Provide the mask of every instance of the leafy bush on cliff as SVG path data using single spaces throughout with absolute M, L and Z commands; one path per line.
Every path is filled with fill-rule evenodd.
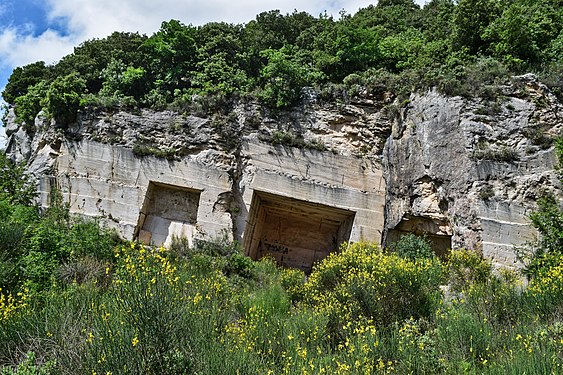
M 58 77 L 51 82 L 41 103 L 42 105 L 53 118 L 63 125 L 66 125 L 74 121 L 80 106 L 81 99 L 85 92 L 86 82 L 79 74 L 74 72 L 65 76 Z
M 552 193 L 545 193 L 537 200 L 538 208 L 530 214 L 530 219 L 533 226 L 538 230 L 539 234 L 538 240 L 521 250 L 521 256 L 526 265 L 526 273 L 529 277 L 534 278 L 551 271 L 563 253 L 563 208 L 559 199 Z M 563 162 L 563 137 L 557 137 L 554 145 L 560 182 L 563 182 L 563 174 L 561 174 L 561 169 Z

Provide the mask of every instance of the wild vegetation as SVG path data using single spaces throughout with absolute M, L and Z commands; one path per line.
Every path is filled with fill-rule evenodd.
M 132 33 L 116 32 L 106 38 L 86 41 L 54 65 L 38 62 L 15 69 L 3 93 L 4 100 L 15 107 L 16 114 L 29 131 L 33 131 L 33 118 L 42 108 L 62 126 L 74 120 L 78 111 L 88 107 L 106 108 L 131 107 L 167 108 L 180 111 L 202 107 L 213 111 L 229 99 L 250 97 L 262 101 L 264 105 L 281 109 L 298 101 L 304 85 L 316 88 L 321 98 L 342 100 L 355 95 L 378 95 L 385 91 L 404 96 L 414 90 L 435 87 L 448 94 L 494 96 L 497 84 L 504 82 L 514 73 L 535 72 L 558 94 L 562 94 L 563 50 L 563 7 L 560 0 L 431 0 L 422 9 L 411 0 L 381 0 L 353 15 L 342 12 L 337 20 L 323 13 L 317 17 L 298 11 L 285 15 L 277 11 L 263 12 L 247 24 L 208 23 L 202 26 L 185 25 L 175 19 L 162 23 L 160 30 L 149 36 Z
M 33 188 L 21 167 L 0 157 L 0 374 L 295 374 L 452 374 L 561 373 L 563 369 L 563 212 L 552 196 L 546 195 L 531 218 L 542 237 L 527 249 L 524 273 L 504 269 L 494 273 L 490 263 L 473 250 L 453 250 L 445 260 L 435 257 L 425 239 L 406 235 L 389 250 L 370 243 L 343 244 L 340 251 L 321 261 L 308 276 L 296 269 L 279 269 L 270 258 L 255 262 L 243 255 L 239 245 L 224 238 L 196 242 L 194 246 L 179 238 L 167 250 L 121 240 L 95 223 L 72 218 L 55 191 L 51 208 L 42 212 L 32 204 Z M 558 155 L 563 161 L 563 148 L 558 147 Z
M 198 241 L 192 248 L 180 238 L 167 250 L 122 240 L 96 222 L 72 217 L 55 190 L 49 210 L 34 206 L 35 188 L 23 169 L 0 155 L 0 374 L 452 374 L 563 373 L 563 213 L 558 199 L 546 193 L 529 219 L 541 234 L 538 241 L 521 250 L 524 271 L 493 270 L 490 263 L 472 250 L 453 250 L 445 260 L 434 257 L 426 240 L 408 235 L 388 250 L 371 243 L 344 244 L 340 250 L 315 266 L 310 276 L 293 269 L 279 269 L 269 258 L 256 262 L 243 255 L 239 245 L 223 238 Z M 246 25 L 212 23 L 197 27 L 170 20 L 151 36 L 123 33 L 85 42 L 53 66 L 39 62 L 15 69 L 3 94 L 28 132 L 34 132 L 34 118 L 41 109 L 64 127 L 86 108 L 142 107 L 183 111 L 199 107 L 210 110 L 231 98 L 252 98 L 276 109 L 295 104 L 305 86 L 315 87 L 321 99 L 342 100 L 355 95 L 378 95 L 386 90 L 398 95 L 433 86 L 448 94 L 494 96 L 497 85 L 514 73 L 534 71 L 561 96 L 563 85 L 563 7 L 560 0 L 432 0 L 421 9 L 411 0 L 382 0 L 354 15 L 342 13 L 339 19 L 296 12 L 284 16 L 276 11 L 262 13 Z M 274 134 L 272 142 L 300 142 L 291 134 Z M 554 141 L 559 160 L 563 160 L 563 140 Z M 511 156 L 482 154 L 475 157 L 501 159 Z M 138 146 L 138 154 L 153 152 Z

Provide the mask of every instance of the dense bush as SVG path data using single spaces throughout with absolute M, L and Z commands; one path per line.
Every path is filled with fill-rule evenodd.
M 468 287 L 472 285 L 481 284 L 485 283 L 492 276 L 492 266 L 490 262 L 474 251 L 462 249 L 450 251 L 446 265 L 447 267 L 447 275 L 449 284 L 454 291 L 460 291 L 467 290 Z
M 168 106 L 179 110 L 195 96 L 256 97 L 275 109 L 296 104 L 303 86 L 313 86 L 325 94 L 351 76 L 366 77 L 351 86 L 345 81 L 349 94 L 367 93 L 382 86 L 398 96 L 407 96 L 411 91 L 433 87 L 452 95 L 475 95 L 489 97 L 497 95 L 495 87 L 513 73 L 533 71 L 541 74 L 557 93 L 561 91 L 560 74 L 563 18 L 556 0 L 498 2 L 493 0 L 433 0 L 421 8 L 411 0 L 399 1 L 381 1 L 350 15 L 342 12 L 338 20 L 323 14 L 316 18 L 300 11 L 284 15 L 277 11 L 264 12 L 243 26 L 216 22 L 197 27 L 174 20 L 163 22 L 159 30 L 149 37 L 137 34 L 116 32 L 105 38 L 86 41 L 53 66 L 38 62 L 14 70 L 3 93 L 6 102 L 16 106 L 17 117 L 31 129 L 36 114 L 45 106 L 50 115 L 64 122 L 72 121 L 82 105 L 120 106 L 124 103 L 161 109 Z M 373 76 L 374 72 L 389 78 L 381 82 Z
M 420 237 L 410 233 L 402 236 L 398 241 L 394 243 L 390 246 L 390 250 L 395 252 L 398 255 L 412 260 L 419 259 L 430 259 L 435 257 L 435 254 L 431 247 L 431 243 L 424 237 Z
M 51 82 L 41 103 L 42 105 L 52 117 L 63 125 L 67 125 L 75 120 L 80 104 L 82 96 L 85 94 L 86 82 L 78 73 L 74 72 L 65 76 L 58 77 Z
M 305 285 L 305 293 L 309 304 L 319 310 L 329 318 L 334 330 L 333 335 L 341 335 L 342 326 L 357 319 L 371 321 L 378 325 L 386 326 L 391 323 L 412 317 L 417 319 L 431 315 L 440 299 L 441 268 L 439 262 L 425 259 L 409 260 L 393 254 L 384 254 L 376 245 L 363 243 L 343 244 L 340 253 L 331 255 L 314 268 Z
M 270 261 L 252 262 L 252 273 L 246 276 L 231 272 L 224 265 L 238 253 L 229 241 L 215 240 L 198 245 L 199 250 L 188 247 L 172 251 L 132 243 L 116 246 L 113 260 L 104 268 L 105 282 L 94 279 L 81 283 L 53 285 L 40 301 L 26 290 L 16 294 L 0 291 L 0 362 L 5 372 L 30 370 L 42 373 L 199 373 L 203 374 L 310 373 L 384 373 L 455 374 L 465 372 L 493 374 L 519 370 L 534 373 L 556 373 L 563 368 L 563 359 L 560 355 L 563 328 L 554 317 L 561 305 L 560 259 L 551 270 L 536 278 L 526 290 L 510 272 L 491 273 L 489 264 L 469 251 L 454 252 L 446 266 L 439 260 L 409 260 L 381 252 L 375 244 L 353 244 L 320 263 L 306 281 L 302 271 L 280 270 Z M 446 280 L 442 274 L 457 278 L 465 276 L 456 293 L 443 303 L 438 285 Z

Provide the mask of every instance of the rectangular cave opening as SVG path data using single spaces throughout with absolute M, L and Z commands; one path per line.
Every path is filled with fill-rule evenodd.
M 442 220 L 436 220 L 425 217 L 405 215 L 402 220 L 395 228 L 388 231 L 386 238 L 386 246 L 390 246 L 400 240 L 403 235 L 410 234 L 426 238 L 435 254 L 442 258 L 447 255 L 451 248 L 452 239 L 451 230 L 449 224 Z
M 414 233 L 415 235 L 423 237 L 429 242 L 432 249 L 436 255 L 442 258 L 445 258 L 451 248 L 451 236 L 445 235 L 439 235 L 423 233 Z M 402 236 L 407 234 L 411 234 L 412 232 L 403 231 L 399 230 L 390 230 L 387 235 L 387 241 L 386 239 L 387 246 L 399 241 Z
M 255 190 L 253 196 L 249 213 L 249 217 L 244 236 L 245 253 L 255 260 L 268 256 L 274 258 L 278 265 L 285 267 L 298 268 L 309 274 L 314 263 L 323 259 L 331 253 L 337 251 L 341 243 L 349 240 L 355 215 L 353 211 Z
M 174 236 L 187 238 L 190 245 L 196 231 L 196 225 L 201 191 L 181 186 L 171 185 L 150 181 L 145 198 L 139 217 L 137 228 L 137 239 L 146 244 L 161 246 L 169 246 Z

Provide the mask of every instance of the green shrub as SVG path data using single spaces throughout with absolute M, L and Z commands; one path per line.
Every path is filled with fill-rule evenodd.
M 383 254 L 377 245 L 366 243 L 342 244 L 341 253 L 333 253 L 314 268 L 305 285 L 306 301 L 309 305 L 327 314 L 332 323 L 333 335 L 342 336 L 341 328 L 350 322 L 364 318 L 372 321 L 379 325 L 386 325 L 412 317 L 416 319 L 430 316 L 442 297 L 439 288 L 442 277 L 441 265 L 438 260 L 420 259 L 414 261 L 400 257 L 395 254 Z
M 435 333 L 425 320 L 415 320 L 411 318 L 401 322 L 397 322 L 392 328 L 387 337 L 388 341 L 382 343 L 382 345 L 389 346 L 391 351 L 390 355 L 394 358 L 395 368 L 398 374 L 431 374 L 444 373 L 446 369 L 446 365 L 440 360 Z
M 223 268 L 223 272 L 228 276 L 237 275 L 244 278 L 249 278 L 252 276 L 254 268 L 254 263 L 252 259 L 240 253 L 232 253 L 227 259 L 225 267 Z
M 102 260 L 91 256 L 78 257 L 80 258 L 73 259 L 66 263 L 64 263 L 58 267 L 58 276 L 61 281 L 62 282 L 69 285 L 73 283 L 81 284 L 86 283 L 93 283 L 106 288 L 109 284 L 111 265 L 111 263 Z
M 555 252 L 545 253 L 546 254 L 535 256 L 532 269 L 528 266 L 528 274 L 532 277 L 528 288 L 526 291 L 529 298 L 534 302 L 542 316 L 549 316 L 553 313 L 563 313 L 563 254 Z
M 461 299 L 465 309 L 470 312 L 479 319 L 494 328 L 499 330 L 514 327 L 523 317 L 528 315 L 532 312 L 525 300 L 526 296 L 523 294 L 522 287 L 517 281 L 517 277 L 512 276 L 509 270 L 501 270 L 501 276 L 491 275 L 485 283 L 476 283 L 469 286 L 463 293 Z
M 62 246 L 67 249 L 63 253 L 68 253 L 70 257 L 74 258 L 85 257 L 92 257 L 104 261 L 113 261 L 114 257 L 113 248 L 121 241 L 116 231 L 102 227 L 98 221 L 81 218 L 73 218 L 70 222 L 69 228 L 64 230 L 67 232 Z
M 498 149 L 488 148 L 478 148 L 474 150 L 473 157 L 478 160 L 486 160 L 498 162 L 504 162 L 511 163 L 518 160 L 519 156 L 518 151 L 510 147 L 505 146 Z
M 163 148 L 148 146 L 142 143 L 135 143 L 132 150 L 134 155 L 138 157 L 152 156 L 169 160 L 174 160 L 178 156 L 178 152 L 172 148 Z
M 495 337 L 494 332 L 488 324 L 477 316 L 462 308 L 450 308 L 438 314 L 437 318 L 435 336 L 437 345 L 440 349 L 441 356 L 450 369 L 449 373 L 463 373 L 472 368 L 479 368 L 484 361 L 490 361 L 495 349 L 493 341 Z
M 205 370 L 219 343 L 217 336 L 227 322 L 225 308 L 229 301 L 229 289 L 226 278 L 216 270 L 204 275 L 191 274 L 182 268 L 182 263 L 174 263 L 165 249 L 152 249 L 142 245 L 131 244 L 119 247 L 116 251 L 117 262 L 112 285 L 109 290 L 110 294 L 93 308 L 95 320 L 90 330 L 85 333 L 87 349 L 84 354 L 88 372 L 106 373 L 112 371 L 157 374 L 209 372 Z
M 474 251 L 463 249 L 458 250 L 454 250 L 450 252 L 446 265 L 448 281 L 450 286 L 453 291 L 462 291 L 467 290 L 471 285 L 487 283 L 492 274 L 492 266 L 490 262 L 482 257 L 480 254 Z
M 479 194 L 479 198 L 483 200 L 484 201 L 488 201 L 495 196 L 495 192 L 493 187 L 490 185 L 486 185 L 480 189 Z
M 6 201 L 13 205 L 29 206 L 33 203 L 37 195 L 37 191 L 35 182 L 30 175 L 26 172 L 26 168 L 24 164 L 17 164 L 7 158 L 5 154 L 0 151 L 0 201 Z
M 390 246 L 390 250 L 396 253 L 401 257 L 407 258 L 412 260 L 419 259 L 431 259 L 435 257 L 435 254 L 431 247 L 431 243 L 424 237 L 420 237 L 415 235 L 411 233 L 407 233 L 409 234 L 402 235 L 401 238 Z
M 36 357 L 34 352 L 28 352 L 23 360 L 19 363 L 15 369 L 7 368 L 2 369 L 0 373 L 2 375 L 45 375 L 56 374 L 59 372 L 55 371 L 56 363 L 52 361 L 48 361 L 43 364 L 37 364 Z
M 304 286 L 306 281 L 306 277 L 303 271 L 296 269 L 290 268 L 281 270 L 281 283 L 290 298 L 292 302 L 296 303 L 302 301 L 305 296 L 305 291 Z

